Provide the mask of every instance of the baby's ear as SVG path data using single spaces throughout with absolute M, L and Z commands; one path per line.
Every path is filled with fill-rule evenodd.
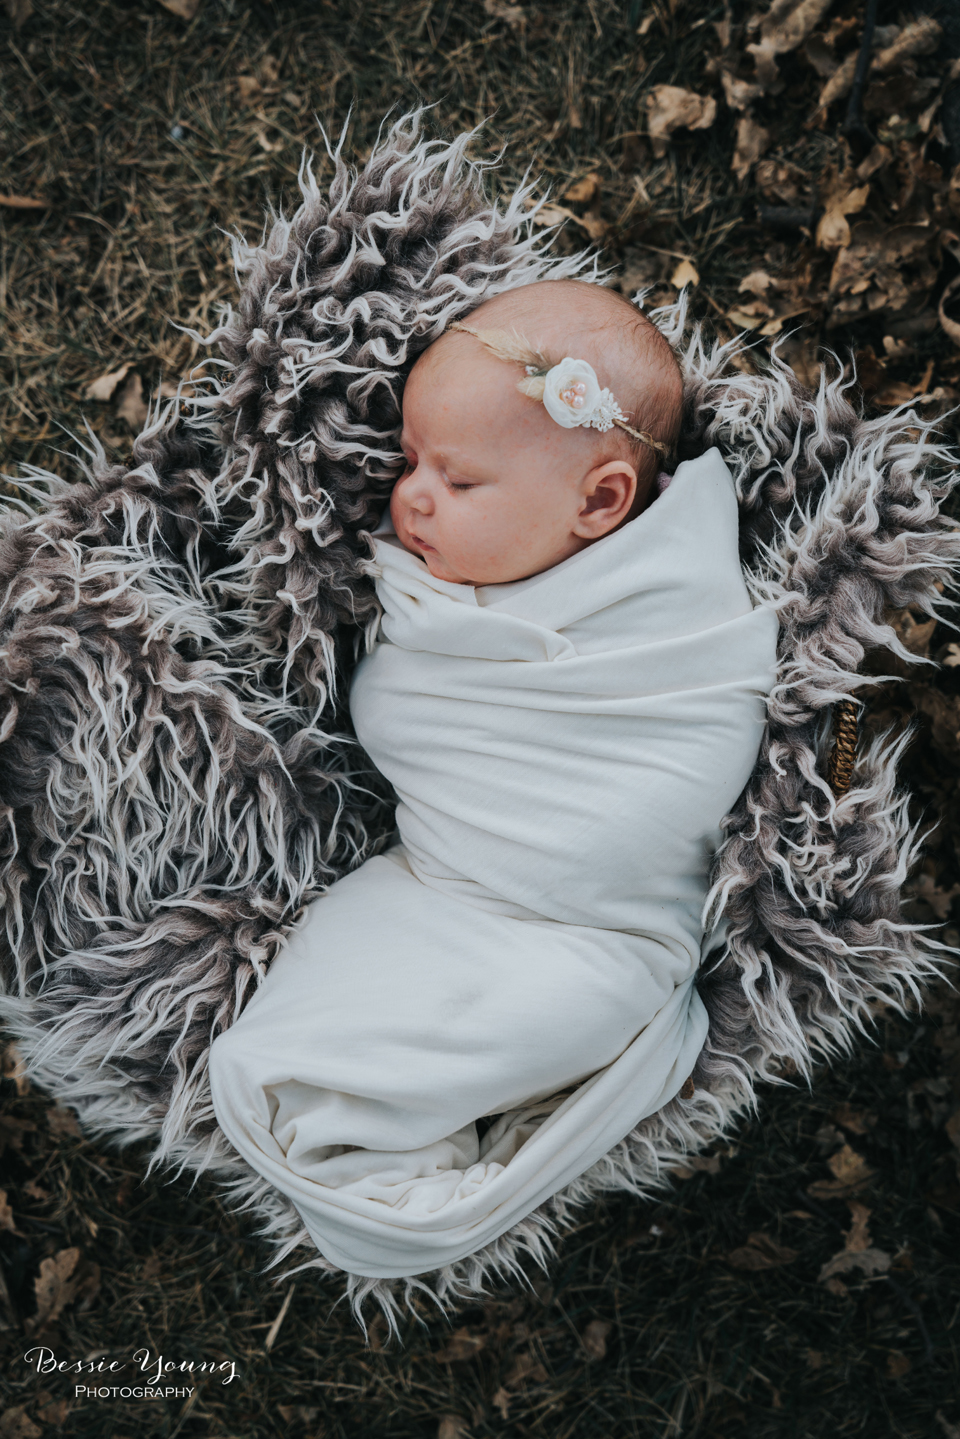
M 637 472 L 631 463 L 625 460 L 613 460 L 594 468 L 585 476 L 582 492 L 583 498 L 573 532 L 584 539 L 597 539 L 614 529 L 630 515 L 637 492 Z

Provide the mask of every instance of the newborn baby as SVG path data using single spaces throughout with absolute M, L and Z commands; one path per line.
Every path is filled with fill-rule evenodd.
M 738 563 L 738 507 L 729 473 L 715 450 L 681 466 L 658 498 L 655 477 L 678 432 L 683 387 L 665 338 L 624 299 L 596 286 L 552 280 L 491 299 L 432 345 L 413 368 L 404 393 L 402 442 L 407 464 L 373 544 L 372 570 L 383 612 L 377 643 L 356 669 L 349 703 L 360 743 L 397 792 L 398 846 L 366 862 L 313 903 L 238 1021 L 211 1046 L 209 1079 L 221 1129 L 250 1164 L 292 1200 L 322 1255 L 350 1273 L 387 1278 L 416 1275 L 459 1260 L 492 1242 L 583 1172 L 683 1087 L 706 1037 L 706 1014 L 693 983 L 701 952 L 708 870 L 721 819 L 747 781 L 758 751 L 778 632 L 773 612 L 752 606 Z

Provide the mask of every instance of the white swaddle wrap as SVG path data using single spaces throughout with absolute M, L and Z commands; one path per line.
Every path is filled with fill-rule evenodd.
M 401 847 L 365 863 L 312 905 L 239 1020 L 211 1046 L 210 1073 L 216 1117 L 237 1151 L 293 1201 L 322 1255 L 352 1273 L 386 1277 L 414 1275 L 462 1258 L 495 1239 L 583 1171 L 682 1088 L 706 1036 L 707 1017 L 692 981 L 700 956 L 707 871 L 720 820 L 745 784 L 756 758 L 775 659 L 776 617 L 751 605 L 739 566 L 737 510 L 731 478 L 717 451 L 680 466 L 670 488 L 639 518 L 563 563 L 526 581 L 480 589 L 439 581 L 393 537 L 375 539 L 378 594 L 384 609 L 380 640 L 356 671 L 350 703 L 360 741 L 397 791 Z M 475 1120 L 501 1115 L 479 1140 Z

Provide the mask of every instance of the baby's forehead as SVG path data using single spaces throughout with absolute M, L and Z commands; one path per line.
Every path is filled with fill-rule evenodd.
M 568 357 L 588 361 L 606 384 L 632 390 L 640 372 L 677 373 L 677 361 L 672 349 L 661 331 L 624 296 L 603 286 L 580 281 L 543 281 L 502 293 L 482 304 L 466 318 L 471 329 L 497 330 L 540 353 L 553 365 Z M 448 345 L 449 330 L 427 350 L 425 357 L 484 365 L 483 346 L 467 343 L 456 347 Z
M 471 324 L 534 331 L 555 341 L 565 338 L 570 344 L 596 342 L 601 336 L 607 344 L 613 339 L 632 347 L 645 348 L 665 339 L 648 318 L 620 293 L 599 284 L 568 280 L 538 282 L 501 293 L 482 304 L 471 316 Z
M 402 412 L 405 432 L 434 431 L 437 420 L 445 416 L 454 426 L 459 419 L 477 416 L 495 417 L 503 425 L 519 420 L 529 412 L 530 402 L 516 387 L 523 374 L 522 368 L 494 357 L 481 343 L 457 332 L 446 332 L 421 355 L 405 384 L 402 397 Z

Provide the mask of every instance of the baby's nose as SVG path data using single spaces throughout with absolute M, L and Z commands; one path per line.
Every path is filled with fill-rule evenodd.
M 403 488 L 403 499 L 411 508 L 423 513 L 429 513 L 433 507 L 433 502 L 430 486 L 427 478 L 419 468 L 413 471 L 400 482 Z

